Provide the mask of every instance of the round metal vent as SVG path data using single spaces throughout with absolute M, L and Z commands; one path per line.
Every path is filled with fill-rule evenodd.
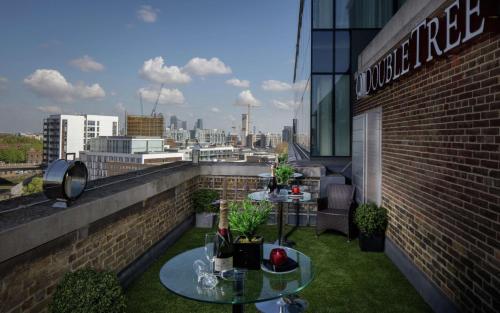
M 84 163 L 80 161 L 69 161 L 60 159 L 51 163 L 48 167 L 43 178 L 43 190 L 45 195 L 50 199 L 59 199 L 74 200 L 82 194 L 87 184 L 88 172 Z

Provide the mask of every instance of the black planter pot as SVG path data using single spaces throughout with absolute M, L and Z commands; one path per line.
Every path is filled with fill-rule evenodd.
M 259 270 L 261 267 L 263 252 L 263 237 L 257 237 L 258 241 L 246 243 L 247 242 L 240 242 L 243 237 L 239 235 L 236 239 L 233 245 L 234 247 L 233 266 L 239 268 L 243 268 L 251 270 Z
M 384 234 L 376 235 L 368 235 L 362 232 L 361 232 L 359 236 L 359 246 L 361 250 L 361 251 L 370 252 L 383 252 L 384 250 L 385 236 Z

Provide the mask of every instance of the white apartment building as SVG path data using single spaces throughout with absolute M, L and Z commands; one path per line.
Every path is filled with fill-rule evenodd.
M 194 138 L 196 139 L 202 144 L 204 143 L 214 145 L 222 145 L 226 143 L 226 135 L 224 130 L 218 129 L 196 129 L 194 132 Z
M 87 144 L 89 139 L 100 136 L 110 136 L 118 134 L 118 116 L 88 115 L 71 115 L 59 114 L 57 115 L 51 115 L 43 120 L 43 162 L 46 164 L 58 159 L 75 158 L 79 158 L 79 152 L 88 148 Z
M 200 160 L 205 161 L 223 161 L 227 159 L 233 159 L 237 150 L 231 146 L 220 146 L 218 147 L 202 147 L 200 150 Z M 183 153 L 183 160 L 192 160 L 192 146 L 187 149 L 182 149 L 178 151 Z

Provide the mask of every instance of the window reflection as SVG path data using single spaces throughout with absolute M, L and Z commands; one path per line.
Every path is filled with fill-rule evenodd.
M 329 31 L 313 31 L 312 36 L 312 71 L 315 72 L 324 73 L 333 72 L 333 32 Z
M 350 156 L 350 121 L 351 117 L 350 110 L 350 75 L 336 75 L 335 78 L 335 128 L 335 147 L 334 151 L 336 156 Z
M 394 0 L 336 0 L 335 7 L 335 24 L 336 28 L 381 28 L 389 20 L 393 13 L 393 8 Z
M 311 154 L 315 156 L 327 156 L 332 155 L 333 151 L 332 140 L 333 131 L 332 110 L 332 89 L 333 83 L 331 75 L 312 75 L 312 90 L 311 127 Z
M 337 31 L 335 34 L 335 72 L 339 73 L 340 72 L 346 72 L 349 70 L 350 60 L 350 36 L 348 31 Z
M 313 0 L 313 28 L 316 29 L 320 28 L 325 29 L 329 29 L 333 28 L 333 0 Z

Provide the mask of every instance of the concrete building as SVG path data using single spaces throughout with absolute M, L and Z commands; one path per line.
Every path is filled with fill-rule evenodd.
M 157 137 L 162 137 L 164 128 L 164 119 L 163 115 L 159 114 L 155 116 L 131 115 L 126 114 L 126 136 L 134 136 Z
M 112 136 L 117 134 L 118 130 L 118 116 L 88 115 L 60 115 L 51 115 L 43 121 L 43 163 L 47 164 L 57 159 L 64 158 L 79 158 L 79 152 L 88 148 L 87 145 L 90 139 L 100 136 Z
M 129 137 L 131 136 L 114 136 L 112 137 L 103 137 L 95 138 L 90 141 L 90 150 L 80 152 L 80 160 L 85 163 L 89 172 L 89 178 L 92 180 L 106 177 L 144 168 L 149 166 L 183 160 L 183 153 L 164 152 L 164 138 Z
M 170 118 L 170 123 L 169 128 L 174 130 L 178 129 L 179 120 L 178 120 L 177 116 L 173 115 Z
M 218 129 L 196 129 L 194 132 L 194 139 L 197 139 L 200 143 L 204 143 L 212 145 L 224 145 L 226 142 L 226 135 L 224 130 Z
M 274 148 L 281 144 L 282 140 L 282 135 L 278 133 L 267 133 L 266 136 L 266 147 L 270 148 Z
M 243 113 L 242 116 L 241 132 L 242 144 L 243 146 L 247 146 L 247 142 L 246 139 L 249 133 L 249 131 L 248 126 L 249 128 L 248 121 L 248 115 L 245 113 Z
M 171 129 L 166 129 L 165 134 L 165 138 L 167 139 L 171 139 L 176 142 L 179 143 L 185 143 L 186 141 L 191 139 L 191 133 L 189 130 L 185 129 L 177 129 L 179 130 Z
M 234 159 L 237 149 L 233 147 L 229 146 L 225 146 L 223 147 L 202 147 L 200 150 L 200 160 L 205 161 L 225 161 L 229 159 Z M 183 154 L 183 160 L 192 160 L 192 146 L 188 149 L 182 149 L 177 151 Z

